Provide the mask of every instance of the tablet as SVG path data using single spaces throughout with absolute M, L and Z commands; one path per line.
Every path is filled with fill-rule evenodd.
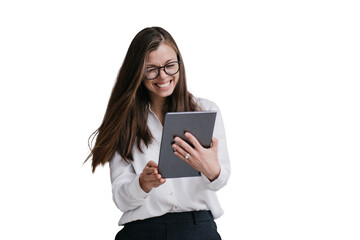
M 190 177 L 201 176 L 200 172 L 191 167 L 189 164 L 175 155 L 172 146 L 174 142 L 174 137 L 177 136 L 182 138 L 192 146 L 192 145 L 184 135 L 185 132 L 189 132 L 194 135 L 203 147 L 208 148 L 211 146 L 212 138 L 216 115 L 216 111 L 201 111 L 197 112 L 174 112 L 166 113 L 164 120 L 164 123 L 159 158 L 158 169 L 163 178 L 171 178 Z

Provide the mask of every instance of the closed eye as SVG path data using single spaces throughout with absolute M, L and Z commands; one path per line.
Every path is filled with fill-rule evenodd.
M 157 68 L 153 67 L 151 68 L 147 68 L 146 71 L 149 72 L 157 70 Z

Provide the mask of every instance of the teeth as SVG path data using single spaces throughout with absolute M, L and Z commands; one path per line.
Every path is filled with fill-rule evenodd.
M 158 87 L 163 88 L 164 88 L 170 85 L 170 80 L 169 82 L 161 85 L 160 84 L 156 84 Z

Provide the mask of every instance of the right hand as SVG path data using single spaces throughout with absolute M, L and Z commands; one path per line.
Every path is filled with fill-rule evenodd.
M 158 165 L 153 161 L 149 161 L 143 170 L 143 171 L 140 176 L 139 180 L 140 186 L 141 187 L 143 191 L 148 193 L 152 188 L 155 188 L 165 183 L 166 181 L 166 179 L 162 178 L 160 174 L 158 172 Z

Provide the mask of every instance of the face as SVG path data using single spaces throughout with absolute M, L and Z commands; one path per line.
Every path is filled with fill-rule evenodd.
M 169 75 L 165 73 L 163 68 L 162 68 L 158 77 L 152 80 L 144 79 L 144 85 L 149 90 L 151 100 L 154 104 L 157 101 L 161 101 L 172 94 L 179 79 L 179 71 L 174 75 Z M 169 62 L 178 61 L 176 52 L 173 48 L 166 44 L 162 43 L 156 50 L 149 52 L 148 59 L 146 63 L 146 69 L 150 69 L 152 67 L 162 67 Z

